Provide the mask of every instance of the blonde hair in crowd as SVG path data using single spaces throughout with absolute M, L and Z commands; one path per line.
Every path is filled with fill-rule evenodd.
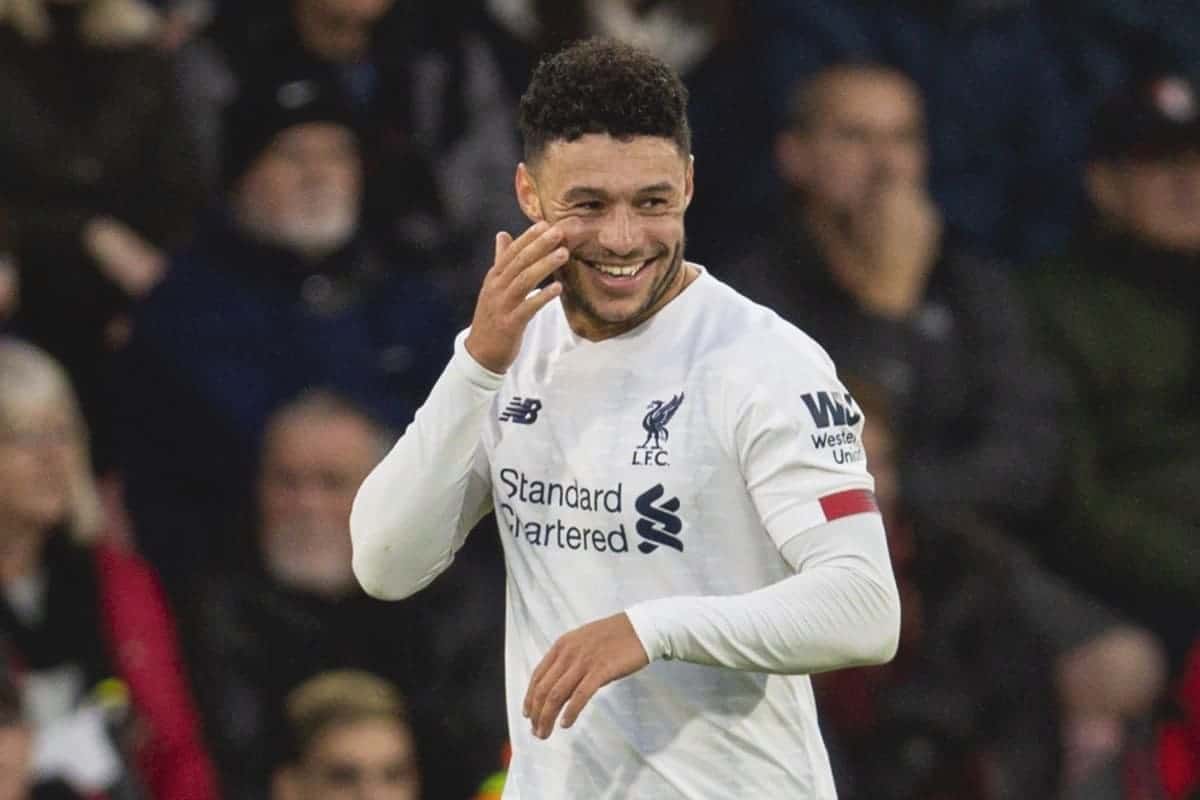
M 44 351 L 26 342 L 10 337 L 0 336 L 0 434 L 17 428 L 31 408 L 55 406 L 65 411 L 70 421 L 72 431 L 69 484 L 70 493 L 68 517 L 65 521 L 70 534 L 78 541 L 90 541 L 98 535 L 103 523 L 103 511 L 91 466 L 87 429 L 68 375 L 59 363 Z
M 81 36 L 86 43 L 99 47 L 121 47 L 145 43 L 151 40 L 161 27 L 161 17 L 156 10 L 141 0 L 80 0 L 84 7 L 80 25 Z M 53 33 L 50 18 L 46 10 L 46 0 L 0 0 L 0 25 L 8 25 L 32 42 L 43 42 Z
M 305 753 L 324 732 L 338 725 L 380 719 L 396 721 L 407 727 L 408 719 L 407 705 L 399 690 L 386 680 L 368 672 L 355 670 L 337 670 L 323 673 L 301 684 L 289 693 L 286 700 L 286 717 L 299 753 Z

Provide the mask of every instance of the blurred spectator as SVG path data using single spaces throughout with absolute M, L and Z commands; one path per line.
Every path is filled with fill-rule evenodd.
M 0 207 L 11 229 L 22 288 L 17 328 L 63 361 L 74 378 L 103 463 L 110 449 L 103 395 L 103 377 L 107 354 L 125 341 L 130 303 L 146 294 L 161 278 L 166 265 L 162 250 L 186 235 L 206 191 L 196 171 L 190 133 L 175 103 L 172 64 L 152 46 L 160 18 L 139 0 L 83 0 L 79 2 L 8 0 L 0 4 L 0 175 Z
M 1043 531 L 1030 521 L 1050 494 L 1058 463 L 1057 396 L 1052 377 L 1029 343 L 1018 296 L 1005 273 L 972 256 L 943 235 L 939 212 L 925 189 L 925 135 L 918 89 L 906 77 L 886 66 L 850 65 L 825 69 L 795 90 L 793 126 L 778 138 L 777 157 L 794 193 L 783 210 L 773 248 L 738 263 L 730 279 L 804 328 L 830 351 L 842 371 L 876 386 L 903 447 L 896 452 L 894 478 L 905 505 L 922 524 L 936 531 L 951 518 L 954 534 L 998 539 L 991 549 L 1007 549 L 1008 571 L 1022 577 L 1011 590 L 1014 602 L 1027 605 L 1027 623 L 1055 659 L 1056 680 L 1062 697 L 1070 777 L 1080 779 L 1125 747 L 1124 725 L 1148 714 L 1162 680 L 1157 646 L 1144 631 L 1121 624 L 1111 613 L 1056 580 L 1001 535 L 1014 520 Z M 985 555 L 952 540 L 950 549 L 967 548 L 967 560 Z
M 341 93 L 358 119 L 366 168 L 365 220 L 380 244 L 396 249 L 392 256 L 408 261 L 432 260 L 448 243 L 456 225 L 442 195 L 446 190 L 463 197 L 483 195 L 477 175 L 465 186 L 446 185 L 433 166 L 439 157 L 438 143 L 432 143 L 430 127 L 442 124 L 444 96 L 437 91 L 447 76 L 431 76 L 423 65 L 443 44 L 430 28 L 428 4 L 387 0 L 274 0 L 249 4 L 222 4 L 207 41 L 187 50 L 183 88 L 192 108 L 197 109 L 210 151 L 219 152 L 228 136 L 211 116 L 252 85 L 298 79 L 315 80 Z M 511 173 L 504 183 L 511 205 Z
M 1062 517 L 1044 544 L 1056 563 L 1163 634 L 1177 656 L 1196 636 L 1200 588 L 1200 352 L 1200 106 L 1195 86 L 1180 78 L 1167 76 L 1130 86 L 1102 107 L 1095 123 L 1086 182 L 1095 215 L 1067 256 L 1029 275 L 1045 346 L 1054 354 L 1070 389 L 1068 479 L 1057 507 Z
M 844 797 L 933 798 L 1155 798 L 1156 775 L 1148 763 L 1151 745 L 1145 728 L 1163 678 L 1156 644 L 1048 572 L 998 528 L 969 512 L 945 508 L 920 514 L 906 504 L 898 468 L 906 442 L 892 424 L 885 391 L 851 377 L 847 380 L 867 421 L 863 442 L 884 516 L 904 606 L 900 658 L 889 667 L 832 674 L 825 678 L 824 717 L 848 746 Z
M 1022 518 L 1039 509 L 1048 495 L 1060 459 L 1056 387 L 1030 344 L 1018 297 L 1006 274 L 943 234 L 942 211 L 928 192 L 926 127 L 919 88 L 899 72 L 885 66 L 851 65 L 826 68 L 793 89 L 791 125 L 776 139 L 776 162 L 791 192 L 778 215 L 773 240 L 735 265 L 728 278 L 797 324 L 829 350 L 845 372 L 867 378 L 885 388 L 906 443 L 899 474 L 906 502 L 924 514 L 957 504 L 998 519 Z
M 399 604 L 382 603 L 363 595 L 350 570 L 349 512 L 356 489 L 391 443 L 362 412 L 327 392 L 311 392 L 282 408 L 268 423 L 258 483 L 258 527 L 249 538 L 257 551 L 239 568 L 216 573 L 192 603 L 197 685 L 230 800 L 263 797 L 272 740 L 287 692 L 323 670 L 346 667 L 363 668 L 392 679 L 412 700 L 411 721 L 429 798 L 464 798 L 497 763 L 506 737 L 501 670 L 502 574 L 464 551 L 455 574 L 426 593 Z
M 1175 710 L 1161 726 L 1158 744 L 1158 765 L 1161 770 L 1168 800 L 1197 800 L 1200 796 L 1200 639 L 1193 646 L 1175 690 Z
M 287 699 L 287 728 L 295 750 L 289 760 L 274 775 L 272 800 L 418 800 L 421 796 L 421 779 L 415 753 L 414 732 L 410 727 L 405 701 L 397 689 L 382 679 L 364 672 L 341 671 L 322 674 L 296 688 Z M 446 797 L 429 793 L 428 797 Z
M 1054 251 L 1066 238 L 1080 206 L 1079 179 L 1087 108 L 1068 91 L 1061 55 L 1052 41 L 1042 6 L 1037 0 L 832 0 L 758 0 L 754 36 L 762 54 L 764 77 L 775 103 L 773 114 L 777 127 L 789 125 L 786 89 L 829 64 L 863 60 L 889 64 L 912 76 L 928 102 L 932 194 L 945 215 L 948 229 L 985 253 L 1021 261 Z
M 697 164 L 695 198 L 688 210 L 688 254 L 691 259 L 716 265 L 742 250 L 756 229 L 757 209 L 770 198 L 771 186 L 767 98 L 746 17 L 748 4 L 727 0 L 664 0 L 656 3 L 637 0 L 482 0 L 487 14 L 484 25 L 504 72 L 509 100 L 504 114 L 510 121 L 535 62 L 574 40 L 591 36 L 607 36 L 645 48 L 668 63 L 681 74 L 690 94 L 688 109 Z M 512 164 L 505 184 L 511 187 Z
M 162 574 L 172 594 L 186 593 L 190 579 L 228 555 L 222 538 L 247 508 L 260 436 L 269 412 L 307 387 L 325 385 L 345 393 L 393 426 L 405 425 L 448 357 L 453 332 L 448 312 L 433 288 L 380 258 L 359 230 L 362 170 L 353 118 L 334 92 L 318 82 L 298 80 L 247 93 L 231 111 L 232 133 L 226 157 L 230 181 L 227 205 L 205 223 L 194 245 L 174 259 L 166 279 L 138 310 L 132 339 L 113 385 L 118 394 L 128 501 L 141 549 Z
M 890 426 L 885 395 L 872 386 L 850 384 L 866 420 L 862 442 L 888 529 L 889 545 L 902 597 L 901 645 L 898 658 L 890 665 L 830 673 L 817 681 L 818 697 L 842 799 L 928 800 L 958 798 L 977 800 L 1018 800 L 1056 796 L 1059 772 L 1058 724 L 1052 655 L 1026 616 L 1017 588 L 1025 565 L 1010 557 L 996 531 L 967 514 L 916 517 L 905 506 L 897 473 L 904 444 Z
M 1200 17 L 1194 5 L 1182 0 L 1163 2 L 1145 2 L 1141 0 L 1093 0 L 1087 3 L 1079 3 L 1072 0 L 1050 0 L 1044 4 L 1058 31 L 1059 46 L 1068 62 L 1073 90 L 1086 96 L 1091 107 L 1109 96 L 1134 77 L 1169 72 L 1179 72 L 1195 77 L 1200 75 Z
M 86 431 L 65 372 L 44 352 L 13 339 L 0 339 L 0 642 L 19 670 L 24 703 L 35 731 L 35 761 L 38 779 L 68 783 L 83 797 L 103 793 L 113 800 L 147 796 L 161 800 L 214 800 L 217 796 L 210 765 L 200 742 L 199 728 L 175 643 L 173 623 L 152 573 L 139 559 L 93 539 L 100 521 L 99 502 L 88 462 Z

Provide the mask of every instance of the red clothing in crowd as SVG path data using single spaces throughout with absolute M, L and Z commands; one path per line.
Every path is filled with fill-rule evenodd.
M 175 634 L 175 624 L 153 572 L 139 557 L 104 544 L 95 547 L 101 608 L 115 669 L 130 689 L 132 703 L 138 718 L 150 728 L 137 753 L 138 769 L 155 800 L 217 800 L 219 796 L 213 769 L 202 742 L 199 720 L 185 677 L 185 671 Z
M 1164 725 L 1159 736 L 1158 754 L 1159 766 L 1165 789 L 1170 800 L 1186 800 L 1200 793 L 1200 641 L 1193 648 L 1176 692 L 1176 701 L 1182 713 L 1180 717 Z

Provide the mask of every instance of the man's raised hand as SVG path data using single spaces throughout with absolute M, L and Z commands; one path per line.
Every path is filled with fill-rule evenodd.
M 535 292 L 538 286 L 568 260 L 569 255 L 563 223 L 551 225 L 543 221 L 532 226 L 515 240 L 503 231 L 496 236 L 495 261 L 486 274 L 478 297 L 470 332 L 465 342 L 468 353 L 482 366 L 496 373 L 505 373 L 518 355 L 525 328 L 536 312 L 561 294 L 562 286 L 556 281 Z

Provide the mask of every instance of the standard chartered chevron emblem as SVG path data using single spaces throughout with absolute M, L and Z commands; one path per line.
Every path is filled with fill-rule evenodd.
M 645 540 L 638 545 L 639 552 L 649 554 L 657 550 L 660 545 L 682 552 L 684 547 L 679 537 L 683 527 L 682 520 L 676 513 L 681 506 L 677 496 L 659 503 L 665 492 L 663 484 L 657 484 L 636 498 L 635 507 L 640 516 L 636 524 L 636 532 Z

